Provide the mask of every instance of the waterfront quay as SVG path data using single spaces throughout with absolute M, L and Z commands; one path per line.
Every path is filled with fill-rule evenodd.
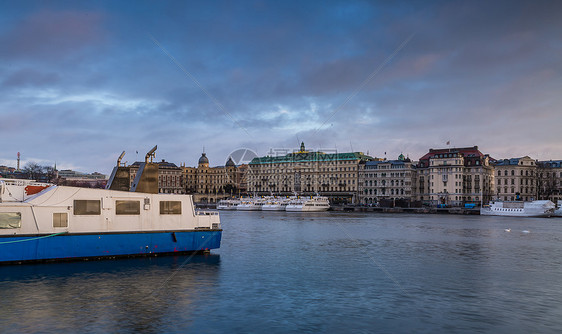
M 476 215 L 480 215 L 480 207 L 472 208 L 467 208 L 453 207 L 449 208 L 427 207 L 404 208 L 400 207 L 382 207 L 364 206 L 342 205 L 332 205 L 329 211 L 344 212 L 362 212 L 385 213 L 403 213 L 426 214 L 453 214 Z M 216 209 L 216 203 L 196 203 L 197 208 Z
M 330 210 L 335 211 L 358 212 L 367 212 L 390 213 L 406 213 L 429 214 L 455 214 L 476 215 L 480 215 L 480 208 L 459 208 L 461 207 L 445 208 L 430 207 L 414 208 L 390 207 L 380 207 L 358 206 L 332 206 Z

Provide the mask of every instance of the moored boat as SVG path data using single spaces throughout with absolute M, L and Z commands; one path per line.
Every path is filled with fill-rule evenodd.
M 217 211 L 196 211 L 191 195 L 161 194 L 147 192 L 112 190 L 113 180 L 118 178 L 115 168 L 107 189 L 80 188 L 63 186 L 49 186 L 38 193 L 21 200 L 4 200 L 14 196 L 8 196 L 8 189 L 5 183 L 0 191 L 2 202 L 0 206 L 0 263 L 67 259 L 136 256 L 171 253 L 206 251 L 220 247 L 222 232 L 219 215 Z M 143 189 L 148 189 L 157 184 L 157 178 L 148 178 L 147 182 L 141 175 L 134 183 Z M 147 166 L 141 166 L 139 173 L 149 169 L 151 163 L 146 162 Z M 120 182 L 120 187 L 129 186 L 129 182 Z M 13 191 L 19 185 L 12 185 Z
M 553 216 L 560 217 L 562 217 L 562 200 L 559 200 L 558 199 L 556 208 L 553 214 Z
M 290 201 L 286 207 L 286 211 L 297 212 L 313 212 L 326 211 L 330 209 L 329 201 L 327 197 L 315 196 L 308 198 L 297 198 Z
M 246 199 L 241 199 L 241 201 L 239 205 L 238 203 L 236 210 L 241 211 L 259 211 L 261 210 L 264 203 L 261 199 L 257 198 L 244 198 Z
M 217 209 L 220 210 L 236 210 L 238 205 L 240 204 L 240 200 L 232 199 L 228 199 L 224 200 L 220 200 L 217 205 Z
M 538 200 L 530 202 L 516 201 L 493 201 L 487 206 L 483 206 L 480 211 L 481 216 L 482 215 L 511 216 L 516 217 L 549 217 L 554 214 L 555 205 L 551 201 L 545 200 Z
M 286 206 L 289 204 L 289 200 L 285 199 L 275 198 L 271 199 L 269 199 L 263 204 L 262 209 L 264 211 L 285 211 Z

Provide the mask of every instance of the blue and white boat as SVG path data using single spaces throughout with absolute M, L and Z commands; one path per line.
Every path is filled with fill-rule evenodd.
M 220 247 L 222 232 L 218 211 L 196 211 L 191 195 L 165 194 L 104 189 L 81 188 L 62 186 L 49 186 L 36 194 L 19 199 L 14 193 L 18 193 L 16 185 L 8 186 L 5 182 L 0 184 L 0 263 L 67 259 L 136 256 L 185 252 L 204 252 Z M 139 185 L 143 183 L 139 175 Z

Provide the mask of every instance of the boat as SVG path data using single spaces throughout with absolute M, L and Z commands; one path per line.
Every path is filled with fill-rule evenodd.
M 228 199 L 224 200 L 220 200 L 217 205 L 217 209 L 220 210 L 236 210 L 238 205 L 240 204 L 240 200 L 234 199 Z
M 555 206 L 554 203 L 548 200 L 538 200 L 536 201 L 496 201 L 490 202 L 490 205 L 482 206 L 480 213 L 482 215 L 510 216 L 515 217 L 549 217 L 554 214 L 554 210 Z
M 249 198 L 241 199 L 241 201 L 239 205 L 238 204 L 236 210 L 241 211 L 259 211 L 261 210 L 264 203 L 262 199 L 254 197 L 255 198 Z
M 215 211 L 196 211 L 192 195 L 168 194 L 158 194 L 157 178 L 149 173 L 158 173 L 157 165 L 147 161 L 141 165 L 132 186 L 125 167 L 119 164 L 123 152 L 111 176 L 106 189 L 97 189 L 50 185 L 37 193 L 18 198 L 13 193 L 24 193 L 31 182 L 19 184 L 0 183 L 0 263 L 13 263 L 91 258 L 103 258 L 203 252 L 220 247 L 222 232 L 219 214 Z M 138 191 L 142 189 L 151 191 Z
M 290 201 L 286 207 L 286 211 L 297 212 L 313 212 L 326 211 L 330 209 L 329 201 L 327 197 L 315 196 L 308 198 L 297 198 Z
M 263 204 L 262 209 L 264 211 L 285 211 L 286 207 L 289 203 L 289 200 L 285 199 L 275 198 L 271 199 L 269 199 Z
M 558 199 L 556 208 L 553 214 L 553 216 L 560 217 L 562 217 L 562 200 L 559 200 Z

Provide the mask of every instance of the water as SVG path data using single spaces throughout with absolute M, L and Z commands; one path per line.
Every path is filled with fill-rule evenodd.
M 73 333 L 77 332 L 194 333 L 348 333 L 559 333 L 562 329 L 562 218 L 543 219 L 471 216 L 362 213 L 221 212 L 224 231 L 222 248 L 206 256 L 184 256 L 9 266 L 0 266 L 0 330 L 7 333 L 46 332 Z

